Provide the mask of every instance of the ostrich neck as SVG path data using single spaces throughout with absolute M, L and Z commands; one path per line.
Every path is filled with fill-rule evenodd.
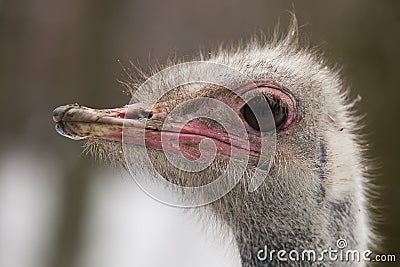
M 266 266 L 291 266 L 309 264 L 301 261 L 279 261 L 276 254 L 280 250 L 290 251 L 295 250 L 300 253 L 304 250 L 313 250 L 317 252 L 330 247 L 336 249 L 336 240 L 344 237 L 355 250 L 358 245 L 353 233 L 356 223 L 352 214 L 353 199 L 348 199 L 338 203 L 331 203 L 324 200 L 324 191 L 322 187 L 312 186 L 316 190 L 308 191 L 309 195 L 305 195 L 303 191 L 279 192 L 280 193 L 269 192 L 247 193 L 247 195 L 233 193 L 223 200 L 224 212 L 224 219 L 232 230 L 238 246 L 243 267 Z M 274 253 L 273 257 L 269 259 L 269 253 Z M 268 257 L 263 261 L 263 256 Z

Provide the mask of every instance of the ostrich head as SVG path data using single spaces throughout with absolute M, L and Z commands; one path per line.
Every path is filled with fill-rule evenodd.
M 304 250 L 336 248 L 337 239 L 346 239 L 348 249 L 365 250 L 371 237 L 367 215 L 365 191 L 366 184 L 362 169 L 362 159 L 355 129 L 356 125 L 341 79 L 337 72 L 326 66 L 320 56 L 310 49 L 301 47 L 297 42 L 297 28 L 295 22 L 288 35 L 268 42 L 258 39 L 251 40 L 248 44 L 229 48 L 220 48 L 206 57 L 200 56 L 201 61 L 223 64 L 246 75 L 253 81 L 252 85 L 239 85 L 236 90 L 246 92 L 244 99 L 240 98 L 232 91 L 220 86 L 186 84 L 168 92 L 153 105 L 137 102 L 131 105 L 115 109 L 95 110 L 75 104 L 58 107 L 53 114 L 59 132 L 71 138 L 85 138 L 98 149 L 93 153 L 101 153 L 117 161 L 123 162 L 121 143 L 123 124 L 138 125 L 146 124 L 145 129 L 147 152 L 155 170 L 173 183 L 188 186 L 207 184 L 223 171 L 231 155 L 239 163 L 243 151 L 249 154 L 245 175 L 249 175 L 256 169 L 260 154 L 260 136 L 263 131 L 276 130 L 276 151 L 269 171 L 260 187 L 253 192 L 248 192 L 245 179 L 241 180 L 228 194 L 206 206 L 218 220 L 232 230 L 239 248 L 243 266 L 257 266 L 269 263 L 284 264 L 274 256 L 263 262 L 259 252 L 267 246 L 268 250 L 297 250 L 300 254 Z M 241 121 L 248 136 L 249 150 L 242 149 L 240 138 L 230 140 L 221 125 L 211 120 L 198 119 L 182 124 L 179 132 L 173 126 L 180 123 L 178 116 L 172 123 L 165 121 L 169 113 L 182 102 L 202 97 L 206 97 L 219 100 L 231 107 Z M 172 167 L 164 153 L 177 154 L 175 145 L 161 144 L 161 131 L 169 131 L 171 135 L 180 135 L 179 140 L 183 144 L 178 148 L 187 159 L 197 159 L 199 155 L 199 142 L 208 137 L 216 144 L 217 150 L 216 158 L 208 168 L 192 173 Z M 145 169 L 142 160 L 144 151 L 138 148 L 134 159 L 138 173 Z M 140 146 L 135 138 L 136 132 L 132 130 L 124 133 L 125 141 L 133 146 Z M 271 110 L 269 119 L 263 120 L 263 110 Z M 308 261 L 299 257 L 295 262 Z M 166 81 L 176 78 L 168 76 Z M 256 117 L 257 109 L 260 115 Z M 292 261 L 289 265 L 297 264 Z

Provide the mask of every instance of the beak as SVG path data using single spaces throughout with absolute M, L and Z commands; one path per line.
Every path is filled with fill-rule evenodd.
M 79 140 L 88 138 L 106 141 L 110 141 L 123 142 L 129 144 L 142 145 L 174 154 L 183 155 L 186 159 L 197 160 L 201 157 L 200 144 L 204 139 L 211 139 L 214 143 L 217 153 L 228 157 L 232 156 L 241 158 L 249 156 L 252 158 L 257 159 L 260 149 L 259 145 L 250 143 L 241 136 L 228 135 L 225 131 L 213 128 L 199 120 L 195 120 L 185 123 L 174 122 L 164 123 L 167 114 L 163 112 L 156 112 L 149 107 L 139 103 L 112 109 L 94 109 L 75 104 L 60 106 L 53 111 L 53 119 L 56 124 L 56 129 L 58 133 L 64 136 L 75 140 Z
M 120 108 L 110 109 L 94 109 L 82 106 L 78 104 L 72 104 L 70 105 L 60 106 L 53 111 L 53 119 L 56 124 L 56 129 L 59 134 L 75 140 L 79 140 L 89 138 L 93 138 L 122 142 L 122 130 L 125 124 L 127 127 L 140 128 L 144 127 L 147 116 L 152 113 L 139 105 L 134 108 L 128 108 L 128 106 L 124 106 Z M 152 128 L 149 124 L 147 127 Z

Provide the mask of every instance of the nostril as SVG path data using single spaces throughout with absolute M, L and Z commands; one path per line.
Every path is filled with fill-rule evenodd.
M 125 115 L 125 119 L 145 119 L 143 118 L 151 119 L 153 116 L 153 112 L 151 111 L 146 110 L 142 109 L 138 109 L 136 110 L 128 110 L 126 114 Z

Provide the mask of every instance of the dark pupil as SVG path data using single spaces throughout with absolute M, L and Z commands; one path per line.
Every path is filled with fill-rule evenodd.
M 282 107 L 281 103 L 275 99 L 270 99 L 262 94 L 257 96 L 248 101 L 241 110 L 243 116 L 248 124 L 254 129 L 258 131 L 267 132 L 272 131 L 276 128 L 277 130 L 285 121 L 287 116 L 287 112 L 286 108 Z M 273 122 L 267 107 L 265 106 L 268 105 L 271 110 L 273 117 Z M 261 129 L 259 128 L 261 124 Z M 257 120 L 258 117 L 259 123 Z

